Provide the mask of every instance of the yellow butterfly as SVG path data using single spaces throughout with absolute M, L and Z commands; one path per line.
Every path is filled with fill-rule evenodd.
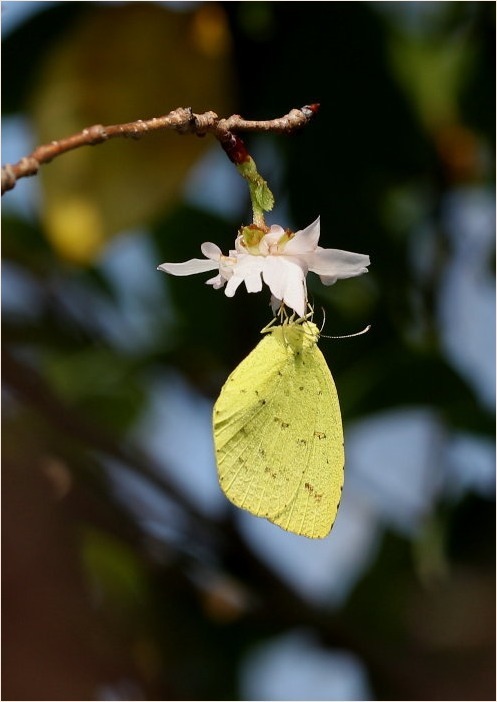
M 228 499 L 236 505 L 270 521 L 288 531 L 312 538 L 322 538 L 328 535 L 335 520 L 340 501 L 343 484 L 344 455 L 342 422 L 337 392 L 331 373 L 317 344 L 320 333 L 315 323 L 303 319 L 265 328 L 262 333 L 266 334 L 256 347 L 228 377 L 213 410 L 213 429 L 219 482 Z

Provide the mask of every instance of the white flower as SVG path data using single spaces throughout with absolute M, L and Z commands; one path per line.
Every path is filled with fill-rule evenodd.
M 317 273 L 324 285 L 330 285 L 341 279 L 357 276 L 367 272 L 367 267 L 370 263 L 369 256 L 335 249 L 324 249 L 318 245 L 320 233 L 320 221 L 319 217 L 310 226 L 296 233 L 285 231 L 280 225 L 272 225 L 266 233 L 253 225 L 242 229 L 235 242 L 235 248 L 225 257 L 215 244 L 208 242 L 203 244 L 201 248 L 207 259 L 195 259 L 182 263 L 164 263 L 157 268 L 174 275 L 187 275 L 217 269 L 219 274 L 206 282 L 218 290 L 226 284 L 225 295 L 232 297 L 241 283 L 245 282 L 247 292 L 261 292 L 263 282 L 267 284 L 272 294 L 272 304 L 274 311 L 283 303 L 302 317 L 306 315 L 307 301 L 306 276 L 308 272 Z

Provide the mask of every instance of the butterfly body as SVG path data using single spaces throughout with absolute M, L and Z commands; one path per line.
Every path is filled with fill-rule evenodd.
M 228 499 L 236 505 L 270 521 L 286 530 L 312 538 L 322 538 L 328 534 L 336 517 L 342 490 L 344 461 L 343 434 L 338 397 L 334 382 L 325 360 L 317 345 L 319 330 L 311 321 L 293 322 L 268 328 L 263 339 L 229 376 L 214 407 L 213 426 L 219 482 Z

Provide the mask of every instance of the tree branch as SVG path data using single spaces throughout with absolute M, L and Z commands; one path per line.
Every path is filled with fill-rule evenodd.
M 17 163 L 2 165 L 1 194 L 14 188 L 18 179 L 36 174 L 40 166 L 69 151 L 84 146 L 92 146 L 116 137 L 139 138 L 144 134 L 159 130 L 172 129 L 182 134 L 195 134 L 202 137 L 209 132 L 221 141 L 225 141 L 230 133 L 242 131 L 255 132 L 290 133 L 306 125 L 319 108 L 319 104 L 311 104 L 298 109 L 293 109 L 285 116 L 270 120 L 246 120 L 237 114 L 226 118 L 219 118 L 217 114 L 211 111 L 200 114 L 193 113 L 192 108 L 179 108 L 161 117 L 108 126 L 96 125 L 86 128 L 74 135 L 39 146 L 30 154 L 22 158 Z

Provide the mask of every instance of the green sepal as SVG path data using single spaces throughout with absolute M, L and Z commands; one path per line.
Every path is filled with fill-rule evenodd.
M 254 222 L 263 222 L 263 212 L 272 210 L 274 203 L 274 197 L 267 183 L 258 172 L 256 165 L 253 159 L 250 157 L 246 161 L 236 166 L 238 171 L 248 182 L 254 217 Z

